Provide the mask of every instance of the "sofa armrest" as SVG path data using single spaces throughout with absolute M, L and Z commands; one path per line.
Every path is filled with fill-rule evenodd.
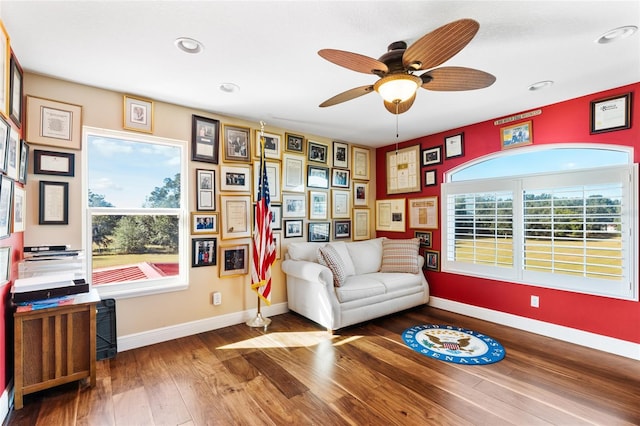
M 282 271 L 286 274 L 305 281 L 317 282 L 325 286 L 329 285 L 333 286 L 333 275 L 331 271 L 328 267 L 313 262 L 298 260 L 293 260 L 289 259 L 282 262 L 281 267 Z

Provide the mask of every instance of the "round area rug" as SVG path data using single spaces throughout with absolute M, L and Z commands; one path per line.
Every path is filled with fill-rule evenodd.
M 449 325 L 418 325 L 405 330 L 402 335 L 403 341 L 413 350 L 432 358 L 454 363 L 473 365 L 482 365 L 494 363 L 503 359 L 505 355 L 504 347 L 493 338 L 477 332 Z

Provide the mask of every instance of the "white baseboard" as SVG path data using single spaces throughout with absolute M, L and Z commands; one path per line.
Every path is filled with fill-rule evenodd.
M 640 344 L 601 335 L 528 318 L 453 301 L 436 297 L 430 297 L 429 306 L 496 323 L 557 339 L 637 360 L 640 360 Z
M 7 386 L 0 396 L 0 418 L 4 420 L 2 420 L 1 424 L 5 424 L 7 420 L 7 417 L 10 411 L 12 402 L 13 392 L 13 378 Z
M 209 318 L 152 330 L 123 336 L 117 338 L 117 347 L 119 352 L 137 348 L 209 331 L 229 326 L 243 323 L 256 316 L 256 310 L 252 309 L 224 315 L 217 316 Z M 266 317 L 282 314 L 288 312 L 288 307 L 287 302 L 261 307 L 261 313 Z

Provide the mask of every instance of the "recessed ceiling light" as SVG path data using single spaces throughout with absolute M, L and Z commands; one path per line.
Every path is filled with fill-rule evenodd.
M 554 82 L 550 80 L 544 80 L 546 81 L 541 81 L 531 84 L 528 88 L 528 90 L 533 91 L 535 91 L 543 89 L 551 86 L 555 83 Z
M 204 49 L 204 45 L 200 42 L 194 39 L 185 37 L 180 37 L 175 40 L 174 44 L 175 44 L 177 48 L 184 52 L 192 54 L 196 54 L 202 52 Z
M 235 93 L 239 91 L 240 87 L 237 85 L 233 83 L 221 83 L 218 88 L 221 92 L 226 93 Z
M 638 30 L 637 26 L 630 25 L 628 26 L 624 26 L 610 30 L 598 37 L 595 41 L 600 44 L 604 44 L 611 43 L 630 36 Z

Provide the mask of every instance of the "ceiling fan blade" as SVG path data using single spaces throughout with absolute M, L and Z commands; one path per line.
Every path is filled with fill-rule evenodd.
M 359 54 L 346 51 L 331 49 L 323 49 L 317 52 L 323 58 L 333 63 L 354 71 L 369 74 L 377 74 L 375 75 L 386 74 L 388 71 L 388 67 L 384 63 L 372 58 Z
M 409 110 L 413 104 L 417 95 L 415 93 L 412 97 L 403 102 L 400 102 L 396 107 L 395 103 L 384 101 L 385 108 L 393 114 L 401 114 Z
M 331 106 L 347 101 L 351 100 L 371 92 L 373 91 L 373 85 L 369 85 L 365 86 L 362 86 L 348 90 L 337 95 L 325 101 L 318 106 L 322 107 L 326 107 Z
M 460 91 L 480 89 L 492 85 L 497 78 L 493 75 L 480 70 L 463 67 L 442 67 L 424 73 L 421 77 L 424 83 L 421 87 L 428 90 L 439 91 Z
M 444 25 L 425 35 L 408 47 L 403 55 L 403 63 L 405 68 L 417 70 L 424 70 L 433 68 L 443 63 L 452 57 L 465 47 L 473 38 L 479 29 L 479 23 L 471 19 L 462 19 Z

